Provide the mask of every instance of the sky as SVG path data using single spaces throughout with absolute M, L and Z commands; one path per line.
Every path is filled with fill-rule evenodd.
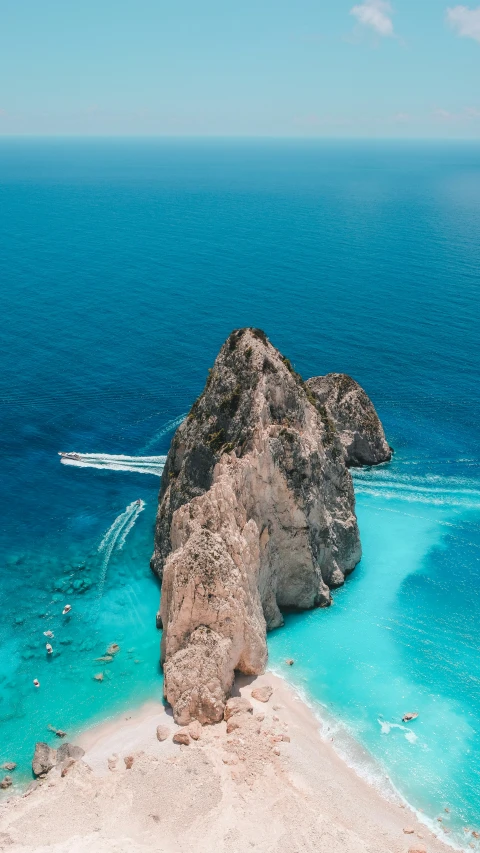
M 0 135 L 26 134 L 216 136 L 480 138 L 480 6 L 439 0 L 232 0 L 35 0 L 0 0 Z

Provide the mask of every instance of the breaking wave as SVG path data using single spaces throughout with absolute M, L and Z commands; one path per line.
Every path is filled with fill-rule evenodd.
M 138 456 L 95 454 L 96 453 L 84 454 L 74 454 L 64 455 L 60 454 L 62 464 L 85 468 L 92 468 L 148 474 L 160 477 L 162 473 L 166 460 L 166 456 Z
M 127 536 L 132 529 L 139 515 L 145 509 L 145 502 L 141 500 L 137 500 L 128 505 L 124 512 L 119 515 L 108 530 L 102 540 L 98 548 L 98 552 L 102 555 L 101 568 L 98 584 L 98 601 L 102 598 L 108 567 L 113 552 L 117 547 L 120 551 L 125 543 Z

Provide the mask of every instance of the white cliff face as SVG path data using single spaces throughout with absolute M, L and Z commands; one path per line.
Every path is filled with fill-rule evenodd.
M 287 362 L 259 330 L 246 329 L 233 333 L 221 349 L 203 392 L 172 442 L 162 481 L 152 568 L 163 578 L 161 612 L 163 625 L 162 650 L 166 697 L 172 706 L 176 721 L 183 724 L 195 718 L 204 723 L 221 719 L 236 669 L 246 674 L 261 674 L 267 660 L 266 630 L 282 625 L 281 608 L 307 609 L 330 604 L 330 589 L 340 585 L 360 559 L 361 551 L 355 514 L 352 480 L 345 464 L 345 455 L 332 419 Z
M 391 460 L 393 452 L 386 440 L 383 428 L 373 405 L 368 396 L 358 383 L 346 374 L 331 373 L 324 376 L 314 377 L 306 382 L 308 388 L 316 398 L 319 404 L 324 407 L 335 424 L 345 455 L 347 465 L 351 467 L 380 464 Z

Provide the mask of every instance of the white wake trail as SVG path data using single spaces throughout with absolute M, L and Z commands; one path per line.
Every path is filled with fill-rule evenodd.
M 109 563 L 113 552 L 117 545 L 119 550 L 123 548 L 127 537 L 134 525 L 139 515 L 145 509 L 145 501 L 139 500 L 131 503 L 115 520 L 103 538 L 98 548 L 98 552 L 102 555 L 101 569 L 98 584 L 98 601 L 102 598 Z
M 92 453 L 72 453 L 64 454 L 60 453 L 61 464 L 84 468 L 92 468 L 148 474 L 160 477 L 166 462 L 166 456 L 139 456 L 115 455 Z
M 416 476 L 410 476 L 383 471 L 373 474 L 369 471 L 354 471 L 353 478 L 356 493 L 368 495 L 393 500 L 398 499 L 411 503 L 418 503 L 434 505 L 444 507 L 456 507 L 468 509 L 480 509 L 480 491 L 477 486 L 478 480 L 469 479 L 464 477 L 451 477 L 434 475 Z
M 152 448 L 161 438 L 178 427 L 183 421 L 186 417 L 188 413 L 184 413 L 179 416 L 171 420 L 165 424 L 163 426 L 149 441 L 144 447 L 141 452 L 146 452 Z

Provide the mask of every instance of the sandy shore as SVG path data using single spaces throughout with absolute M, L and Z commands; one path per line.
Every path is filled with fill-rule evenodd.
M 199 740 L 182 747 L 173 743 L 172 736 L 178 728 L 162 704 L 147 704 L 141 710 L 85 732 L 77 742 L 86 750 L 84 760 L 74 764 L 64 777 L 54 769 L 36 790 L 25 796 L 13 797 L 0 808 L 0 848 L 15 853 L 213 853 L 244 853 L 250 849 L 263 853 L 396 853 L 425 850 L 429 853 L 452 851 L 398 801 L 389 802 L 350 769 L 336 754 L 331 743 L 322 739 L 317 718 L 285 682 L 269 673 L 259 678 L 238 682 L 237 692 L 249 699 L 252 688 L 267 683 L 275 689 L 267 704 L 252 700 L 253 714 L 244 715 L 240 727 L 227 735 L 225 722 L 203 729 Z M 161 743 L 156 738 L 158 725 L 168 726 L 171 735 Z M 124 757 L 133 756 L 132 769 L 126 769 Z

